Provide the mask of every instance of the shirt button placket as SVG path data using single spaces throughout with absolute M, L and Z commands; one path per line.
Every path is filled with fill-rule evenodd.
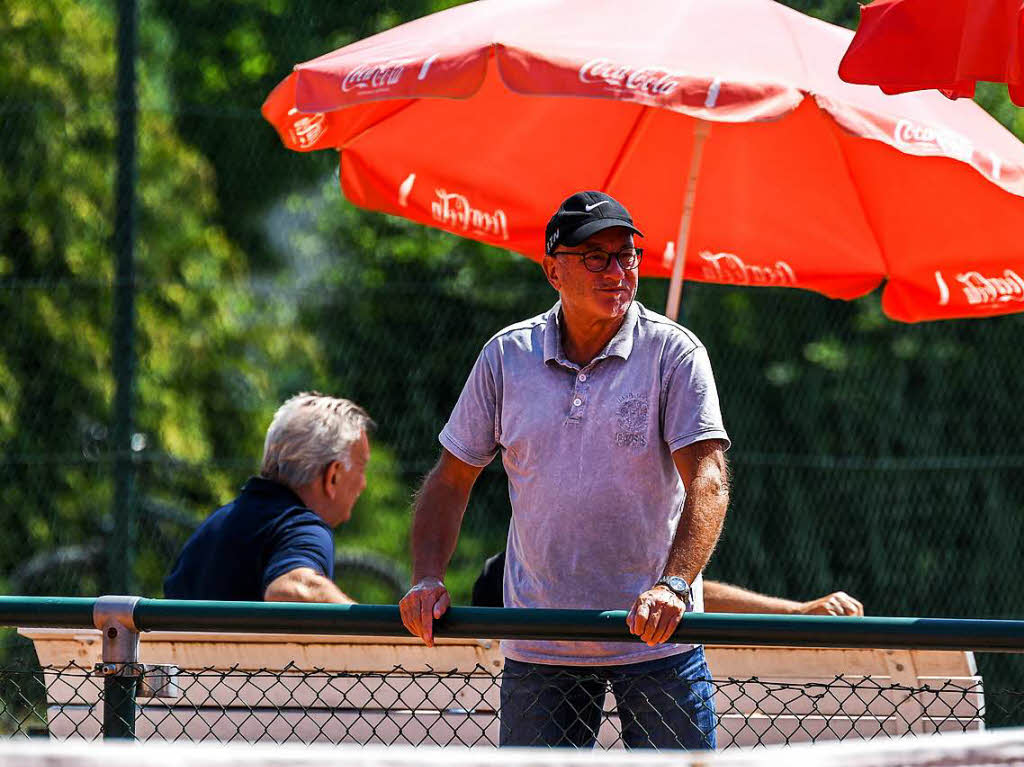
M 588 381 L 590 377 L 586 372 L 580 371 L 576 377 L 571 404 L 571 418 L 578 420 L 582 418 L 585 406 L 586 398 L 589 388 Z

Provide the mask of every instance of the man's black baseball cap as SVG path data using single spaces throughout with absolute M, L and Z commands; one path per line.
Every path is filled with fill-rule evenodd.
M 611 196 L 599 191 L 580 191 L 565 199 L 547 224 L 545 235 L 545 253 L 551 254 L 561 245 L 571 247 L 579 244 L 597 232 L 610 227 L 624 227 L 642 237 L 642 232 L 635 227 L 631 215 L 625 207 Z

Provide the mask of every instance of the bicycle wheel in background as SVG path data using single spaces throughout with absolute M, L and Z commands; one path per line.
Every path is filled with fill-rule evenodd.
M 368 551 L 347 549 L 336 552 L 334 581 L 347 594 L 358 602 L 368 604 L 396 604 L 408 589 L 409 577 L 403 566 L 388 557 Z

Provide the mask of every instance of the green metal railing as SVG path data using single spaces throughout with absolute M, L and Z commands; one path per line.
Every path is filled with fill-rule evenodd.
M 141 631 L 206 631 L 211 632 L 407 636 L 397 606 L 183 601 L 114 596 L 93 598 L 0 597 L 0 626 L 96 629 L 102 630 L 102 661 L 93 669 L 63 670 L 70 677 L 102 677 L 102 735 L 107 738 L 134 738 L 138 711 L 136 699 L 151 687 L 161 668 L 139 664 L 138 645 Z M 693 644 L 949 650 L 971 650 L 1009 653 L 1024 652 L 1024 621 L 865 617 L 853 618 L 764 615 L 696 614 L 685 616 L 672 639 Z M 436 637 L 568 640 L 640 641 L 627 631 L 625 611 L 475 608 L 454 606 L 435 626 Z M 810 710 L 816 711 L 820 695 L 873 696 L 883 699 L 888 691 L 870 679 L 849 680 L 837 675 L 835 685 L 825 691 L 791 690 L 784 686 L 770 693 L 801 695 Z M 954 686 L 940 689 L 903 690 L 910 696 L 943 696 L 960 706 L 981 696 L 980 685 Z M 204 679 L 228 672 L 207 669 L 182 673 L 203 689 Z M 746 695 L 743 680 L 717 680 L 715 691 L 735 688 L 735 695 Z M 414 685 L 447 683 L 444 677 L 433 672 L 413 678 Z M 980 707 L 969 718 L 971 722 L 983 721 Z M 768 683 L 755 678 L 746 682 L 762 689 Z M 497 684 L 496 676 L 475 684 Z M 1015 710 L 1021 699 L 1015 691 L 1012 706 Z M 409 674 L 397 667 L 395 679 Z M 59 677 L 61 669 L 46 669 Z M 328 675 L 329 685 L 338 682 Z
M 994 652 L 1024 652 L 1024 621 L 885 617 L 846 618 L 842 617 L 721 614 L 692 614 L 685 616 L 671 639 L 678 642 L 726 645 L 758 645 L 901 649 L 972 650 Z M 135 603 L 133 618 L 138 631 L 206 631 L 398 636 L 407 636 L 397 606 L 163 600 L 142 598 Z M 437 637 L 610 641 L 638 641 L 625 626 L 626 611 L 453 607 L 435 624 Z M 102 598 L 0 597 L 0 625 L 15 627 L 38 626 L 73 628 L 95 628 L 95 608 Z

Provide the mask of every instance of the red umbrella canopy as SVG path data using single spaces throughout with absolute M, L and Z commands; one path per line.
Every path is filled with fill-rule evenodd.
M 298 66 L 269 96 L 262 110 L 290 149 L 339 148 L 342 192 L 353 202 L 541 259 L 545 223 L 563 197 L 579 189 L 604 189 L 627 205 L 646 236 L 643 275 L 668 276 L 681 249 L 688 281 L 799 287 L 846 299 L 862 296 L 887 280 L 882 306 L 891 317 L 906 321 L 1024 311 L 1024 245 L 1017 230 L 1024 216 L 1024 146 L 972 102 L 950 102 L 933 92 L 888 98 L 875 89 L 847 85 L 835 73 L 852 33 L 798 13 L 770 0 L 648 0 L 626 7 L 614 0 L 484 0 L 416 20 Z
M 1008 82 L 1011 99 L 1020 107 L 1024 104 L 1024 0 L 906 0 L 876 0 L 861 9 L 861 21 L 854 39 L 840 64 L 839 75 L 846 82 L 879 85 L 885 93 L 894 94 L 926 89 L 939 89 L 950 98 L 973 97 L 976 81 Z

